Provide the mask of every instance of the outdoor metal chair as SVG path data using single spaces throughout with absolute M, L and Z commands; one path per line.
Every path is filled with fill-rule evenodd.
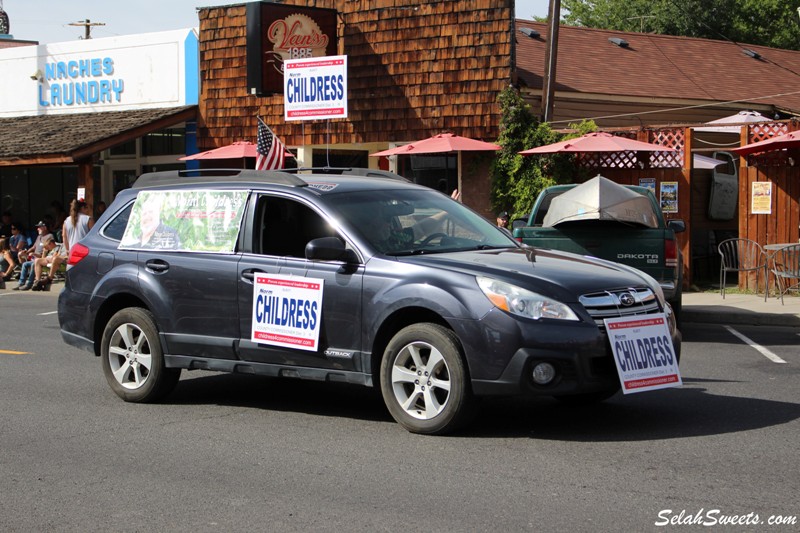
M 718 251 L 721 257 L 720 272 L 720 289 L 722 297 L 725 298 L 726 278 L 728 272 L 756 272 L 756 294 L 759 294 L 759 274 L 763 271 L 765 283 L 765 301 L 767 301 L 768 285 L 768 272 L 767 257 L 761 246 L 753 240 L 744 238 L 734 238 L 724 240 L 718 244 Z
M 800 291 L 800 244 L 797 244 L 784 247 L 774 252 L 771 257 L 772 266 L 771 270 L 775 278 L 782 305 L 784 305 L 783 296 L 790 291 Z

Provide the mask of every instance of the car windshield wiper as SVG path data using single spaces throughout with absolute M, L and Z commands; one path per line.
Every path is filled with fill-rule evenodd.
M 435 253 L 432 249 L 427 249 L 421 248 L 423 249 L 416 249 L 402 250 L 390 253 L 387 253 L 387 255 L 396 256 L 423 255 L 421 254 Z
M 482 244 L 476 246 L 472 248 L 469 249 L 472 250 L 479 250 L 500 249 L 513 248 L 513 246 L 503 245 L 492 245 Z

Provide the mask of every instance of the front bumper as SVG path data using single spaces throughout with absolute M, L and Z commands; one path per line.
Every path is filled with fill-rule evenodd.
M 613 392 L 621 388 L 610 344 L 604 329 L 593 323 L 552 321 L 535 322 L 518 320 L 498 310 L 493 310 L 476 326 L 483 333 L 477 338 L 466 338 L 457 332 L 462 341 L 470 372 L 473 393 L 477 395 L 494 395 L 555 396 L 601 392 Z M 540 361 L 549 363 L 556 369 L 556 378 L 546 385 L 537 385 L 533 379 L 533 369 Z M 680 354 L 681 334 L 674 328 L 672 338 L 675 351 Z

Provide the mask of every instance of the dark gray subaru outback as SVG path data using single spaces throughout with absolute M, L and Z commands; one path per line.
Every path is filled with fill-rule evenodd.
M 379 388 L 392 417 L 409 431 L 430 434 L 448 433 L 466 422 L 475 395 L 550 395 L 569 402 L 601 401 L 619 391 L 620 381 L 603 319 L 631 315 L 665 316 L 676 358 L 680 351 L 680 335 L 658 284 L 644 273 L 618 264 L 560 252 L 525 247 L 468 208 L 441 193 L 387 173 L 351 170 L 339 175 L 249 171 L 168 171 L 142 175 L 131 189 L 122 191 L 83 241 L 72 247 L 65 286 L 59 298 L 58 311 L 63 340 L 98 355 L 108 382 L 117 395 L 129 402 L 157 402 L 177 384 L 181 369 L 238 372 L 268 376 L 344 382 Z

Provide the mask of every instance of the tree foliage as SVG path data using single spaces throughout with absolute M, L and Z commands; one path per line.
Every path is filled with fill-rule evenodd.
M 523 150 L 554 143 L 564 139 L 582 135 L 597 129 L 596 124 L 591 121 L 569 126 L 577 132 L 569 135 L 563 135 L 553 131 L 548 123 L 542 123 L 523 99 L 516 89 L 509 87 L 501 92 L 498 98 L 501 108 L 500 136 L 497 143 L 503 147 L 498 153 L 491 167 L 492 187 L 492 206 L 495 211 L 508 211 L 512 218 L 526 216 L 530 211 L 539 192 L 546 187 L 559 183 L 569 183 L 577 181 L 586 176 L 574 165 L 574 155 L 562 154 L 547 156 L 522 156 L 517 153 Z
M 797 3 L 784 0 L 562 0 L 565 24 L 630 32 L 640 32 L 734 41 L 743 44 L 753 44 L 800 51 L 800 21 L 797 10 Z

